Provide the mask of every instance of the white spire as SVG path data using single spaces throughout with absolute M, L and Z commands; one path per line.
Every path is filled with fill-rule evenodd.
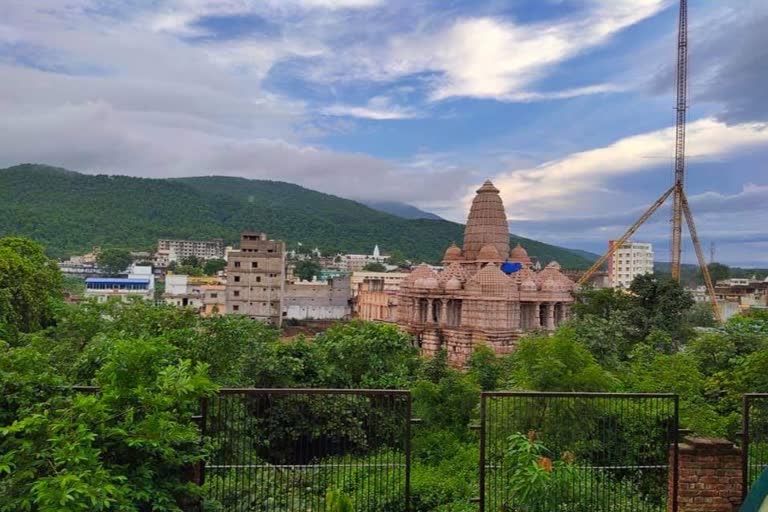
M 379 246 L 377 245 L 375 245 L 373 252 L 373 256 L 374 258 L 378 258 L 380 257 L 380 253 Z

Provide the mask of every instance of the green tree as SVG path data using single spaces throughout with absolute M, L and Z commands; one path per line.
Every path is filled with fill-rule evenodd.
M 716 322 L 710 301 L 705 302 L 697 302 L 688 312 L 686 318 L 686 322 L 692 326 L 697 327 L 716 327 Z
M 377 262 L 368 262 L 363 268 L 364 271 L 377 272 L 384 272 L 386 271 L 386 267 L 381 263 Z
M 62 296 L 63 279 L 56 263 L 45 256 L 43 249 L 40 245 L 27 239 L 10 237 L 0 239 L 0 333 L 5 332 L 9 337 L 17 332 L 31 332 L 50 325 L 54 322 L 54 311 Z
M 133 260 L 129 250 L 114 248 L 108 248 L 106 249 L 102 249 L 97 256 L 97 265 L 101 270 L 110 275 L 118 275 L 125 272 Z
M 206 260 L 203 269 L 205 274 L 209 276 L 215 275 L 226 268 L 227 262 L 222 259 L 212 259 L 210 260 Z
M 716 262 L 712 262 L 707 265 L 712 281 L 715 282 L 722 280 L 728 279 L 730 277 L 731 271 L 730 267 L 724 264 Z M 701 282 L 703 282 L 703 273 L 699 270 L 698 276 Z
M 655 328 L 669 333 L 677 346 L 685 342 L 691 335 L 689 328 L 685 321 L 688 312 L 695 303 L 691 294 L 687 291 L 677 282 L 670 278 L 660 278 L 649 274 L 636 276 L 630 287 L 632 295 L 631 318 L 638 331 L 639 337 L 644 340 Z
M 182 257 L 179 263 L 182 265 L 194 267 L 201 267 L 203 263 L 201 259 L 194 255 L 190 255 L 183 258 Z
M 402 252 L 396 249 L 391 251 L 389 255 L 388 263 L 395 266 L 400 267 L 404 267 L 408 264 L 407 260 Z
M 319 263 L 313 259 L 305 259 L 299 261 L 295 264 L 294 273 L 300 280 L 307 281 L 311 281 L 314 277 L 319 276 L 322 269 Z
M 527 336 L 520 341 L 517 351 L 512 356 L 513 366 L 513 385 L 519 389 L 542 391 L 609 391 L 616 388 L 616 382 L 613 376 L 599 365 L 587 349 L 575 341 L 572 328 L 561 328 L 552 335 L 535 334 Z

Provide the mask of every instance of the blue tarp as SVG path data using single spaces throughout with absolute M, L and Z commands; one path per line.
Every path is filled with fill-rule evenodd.
M 132 278 L 134 279 L 124 278 L 88 278 L 84 281 L 88 284 L 113 285 L 125 285 L 129 284 L 142 285 L 149 285 L 149 279 L 140 279 Z

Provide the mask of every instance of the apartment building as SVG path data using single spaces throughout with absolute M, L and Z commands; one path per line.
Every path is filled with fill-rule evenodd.
M 654 273 L 654 256 L 652 244 L 627 241 L 618 248 L 609 259 L 608 273 L 612 288 L 629 288 L 634 278 L 639 275 L 650 274 Z M 617 242 L 612 239 L 609 243 L 609 248 L 613 248 Z

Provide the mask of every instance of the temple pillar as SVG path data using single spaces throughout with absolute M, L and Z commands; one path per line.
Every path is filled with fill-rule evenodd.
M 542 327 L 541 320 L 541 302 L 534 302 L 533 312 L 532 316 L 531 327 L 534 329 L 539 329 Z
M 521 316 L 520 318 L 521 310 L 521 306 L 519 302 L 512 302 L 512 322 L 511 329 L 521 329 Z
M 555 311 L 555 302 L 548 302 L 545 304 L 546 320 L 546 329 L 549 331 L 555 331 L 555 319 L 554 315 Z
M 421 323 L 420 313 L 421 311 L 421 305 L 419 299 L 412 299 L 412 322 L 415 324 Z
M 440 303 L 440 324 L 445 326 L 446 324 L 447 326 L 448 310 L 448 299 L 443 299 Z
M 433 323 L 434 317 L 434 299 L 428 297 L 427 302 L 427 308 L 426 323 L 430 324 Z

